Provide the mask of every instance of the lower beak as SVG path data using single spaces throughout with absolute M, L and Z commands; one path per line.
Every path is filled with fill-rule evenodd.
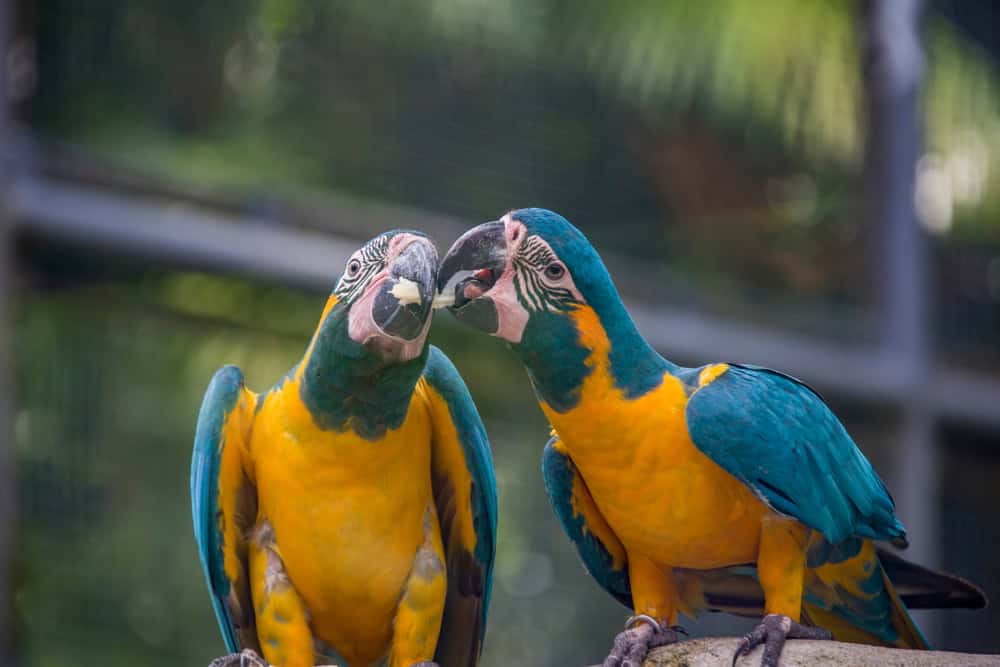
M 455 242 L 444 258 L 439 268 L 437 284 L 439 293 L 446 303 L 450 301 L 449 309 L 457 319 L 478 329 L 492 333 L 498 329 L 498 312 L 489 292 L 506 269 L 508 252 L 504 222 L 495 221 L 482 224 L 468 231 Z
M 423 331 L 431 312 L 436 283 L 437 254 L 433 244 L 427 239 L 417 238 L 402 250 L 389 268 L 389 278 L 381 285 L 372 305 L 372 316 L 377 326 L 388 335 L 405 340 L 415 340 Z

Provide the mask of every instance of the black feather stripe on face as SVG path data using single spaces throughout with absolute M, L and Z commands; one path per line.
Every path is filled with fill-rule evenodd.
M 514 277 L 514 285 L 518 299 L 525 308 L 530 311 L 555 310 L 565 310 L 577 302 L 571 290 L 564 287 L 551 285 L 541 278 L 542 272 L 557 259 L 548 246 L 536 236 L 531 236 L 526 239 L 513 261 Z
M 384 268 L 389 246 L 389 235 L 383 234 L 369 241 L 349 260 L 348 267 L 352 261 L 358 260 L 362 266 L 354 276 L 349 276 L 346 270 L 335 288 L 334 292 L 341 301 L 352 302 L 362 291 L 374 275 Z

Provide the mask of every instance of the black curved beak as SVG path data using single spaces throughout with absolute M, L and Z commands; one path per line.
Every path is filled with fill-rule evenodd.
M 437 263 L 437 250 L 429 239 L 418 237 L 407 245 L 394 260 L 389 268 L 390 278 L 384 281 L 375 297 L 372 308 L 372 317 L 378 327 L 388 335 L 405 340 L 414 340 L 420 335 L 431 312 L 436 283 Z
M 442 261 L 438 271 L 437 285 L 439 294 L 455 297 L 448 309 L 458 320 L 489 333 L 495 333 L 498 328 L 498 312 L 489 292 L 506 268 L 508 251 L 504 223 L 499 220 L 479 225 L 468 231 L 455 242 Z

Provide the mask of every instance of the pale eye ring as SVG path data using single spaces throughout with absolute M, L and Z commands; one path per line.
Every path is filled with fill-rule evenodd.
M 347 276 L 352 277 L 359 273 L 361 269 L 361 261 L 357 259 L 353 259 L 348 262 L 347 268 Z
M 557 262 L 555 262 L 548 265 L 545 269 L 545 273 L 546 277 L 552 280 L 558 280 L 565 275 L 565 267 Z

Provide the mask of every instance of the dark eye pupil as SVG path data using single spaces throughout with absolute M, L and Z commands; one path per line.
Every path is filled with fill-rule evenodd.
M 349 273 L 353 274 L 358 272 L 360 269 L 360 264 L 356 259 L 349 264 L 348 269 Z
M 564 271 L 563 267 L 557 264 L 552 264 L 547 267 L 546 272 L 549 277 L 554 278 L 559 278 L 563 276 Z

